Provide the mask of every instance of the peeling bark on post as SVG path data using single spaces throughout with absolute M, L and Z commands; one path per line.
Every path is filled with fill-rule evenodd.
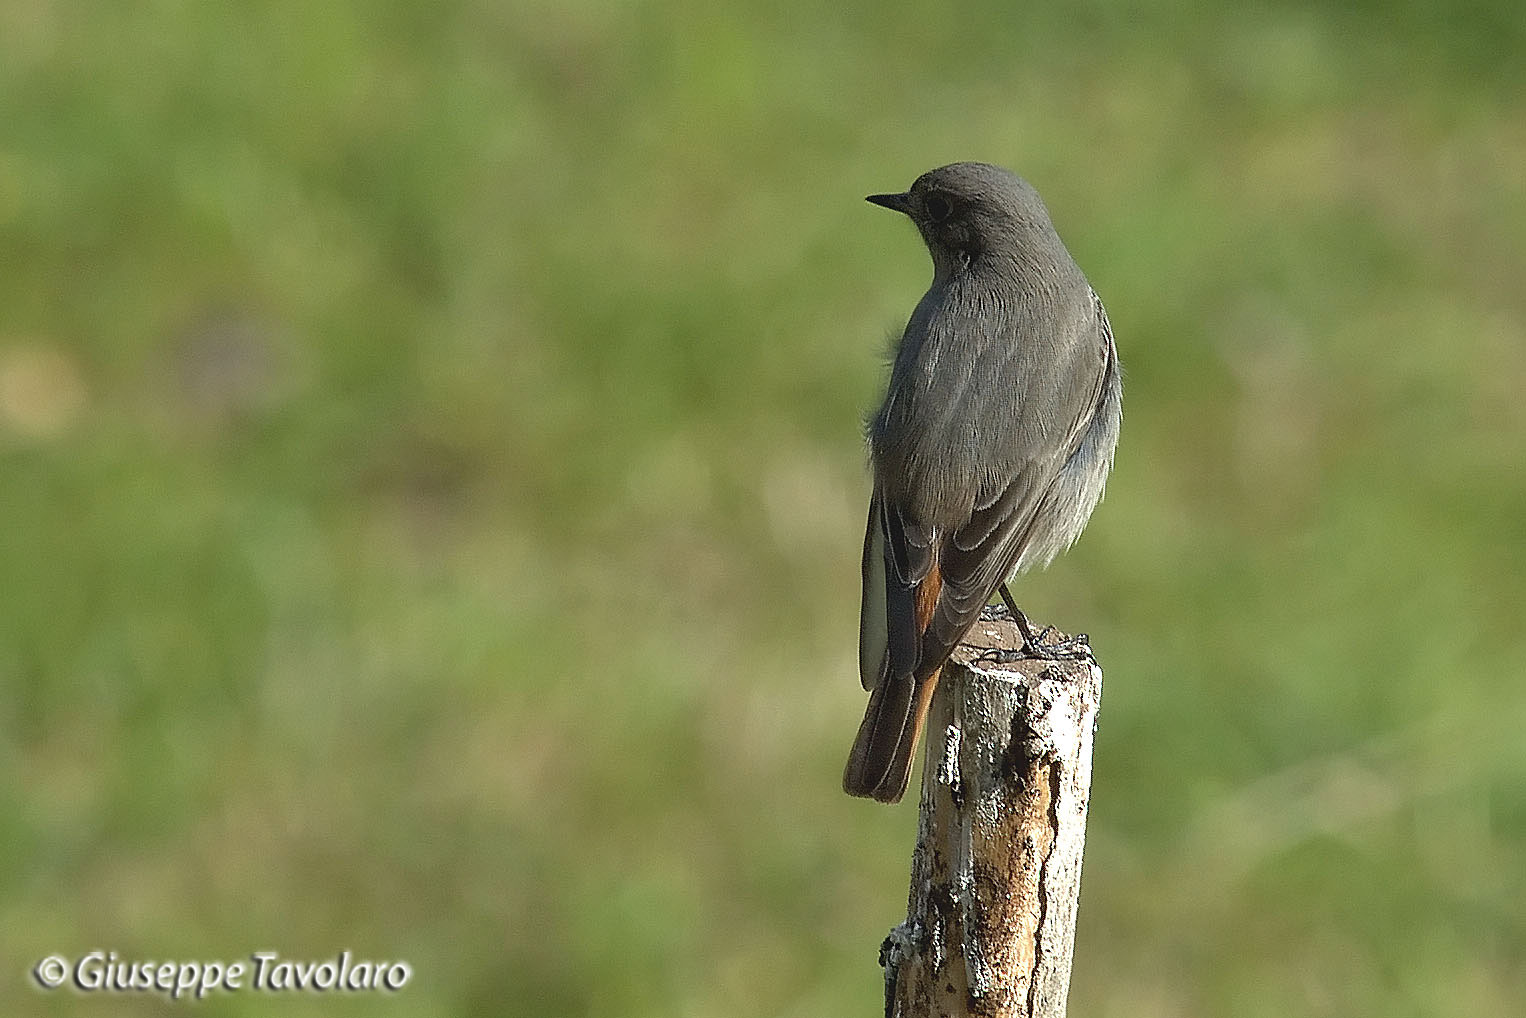
M 989 612 L 945 667 L 931 708 L 907 920 L 890 933 L 880 951 L 885 973 L 887 1018 L 1064 1018 L 1069 982 L 1091 772 L 1093 734 L 1100 701 L 1102 672 L 1089 652 L 1076 660 L 999 663 L 980 659 L 984 651 L 1022 646 L 1014 623 Z

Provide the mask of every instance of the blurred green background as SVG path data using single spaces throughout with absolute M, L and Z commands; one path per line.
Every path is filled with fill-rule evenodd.
M 1126 425 L 1108 498 L 1075 551 L 1016 590 L 1036 618 L 1090 632 L 1106 673 L 1071 1012 L 1091 1016 L 1520 1016 L 1526 1007 L 1526 226 L 1526 8 L 1518 3 L 960 5 L 613 3 L 183 2 L 123 5 L 14 0 L 0 7 L 0 987 L 5 1014 L 162 1014 L 160 997 L 41 994 L 28 972 L 44 953 L 113 949 L 130 959 L 357 956 L 411 961 L 414 981 L 392 997 L 219 996 L 200 1014 L 877 1015 L 879 940 L 903 914 L 915 812 L 847 799 L 837 781 L 864 699 L 855 674 L 858 554 L 867 484 L 860 422 L 883 386 L 885 349 L 929 279 L 927 256 L 907 223 L 860 200 L 956 158 L 1002 162 L 1033 180 L 1112 314 L 1126 371 Z

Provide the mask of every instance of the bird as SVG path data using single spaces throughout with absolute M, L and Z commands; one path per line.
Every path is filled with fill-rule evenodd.
M 1104 305 L 1059 237 L 1041 197 L 1029 183 L 1006 169 L 980 162 L 959 162 L 924 172 L 906 192 L 869 195 L 868 202 L 905 214 L 918 229 L 932 258 L 933 280 L 908 320 L 894 355 L 885 398 L 867 426 L 873 481 L 863 546 L 859 660 L 862 684 L 871 696 L 843 774 L 845 792 L 893 804 L 902 798 L 942 666 L 998 592 L 1025 638 L 1025 657 L 1074 656 L 1075 645 L 1044 644 L 1013 600 L 1007 583 L 1019 573 L 1047 565 L 1078 538 L 1103 495 L 1122 424 L 1122 385 L 1116 345 Z

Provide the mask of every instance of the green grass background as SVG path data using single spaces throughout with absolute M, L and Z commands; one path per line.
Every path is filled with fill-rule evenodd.
M 28 971 L 44 953 L 113 949 L 132 959 L 357 956 L 411 961 L 414 982 L 394 997 L 222 996 L 193 1009 L 211 1015 L 825 1016 L 879 1014 L 878 940 L 902 916 L 915 811 L 848 800 L 837 780 L 864 699 L 855 675 L 857 564 L 866 486 L 861 420 L 883 385 L 885 345 L 924 288 L 930 266 L 909 225 L 860 201 L 955 158 L 995 160 L 1032 179 L 1111 312 L 1127 374 L 1125 430 L 1107 500 L 1073 553 L 1017 590 L 1035 617 L 1089 633 L 1107 672 L 1072 995 L 1078 1017 L 1520 1016 L 1526 1007 L 1526 66 L 1526 5 L 1505 2 L 964 4 L 609 2 L 11 2 L 0 9 L 0 1011 L 40 1015 L 165 1014 L 161 998 L 41 994 Z

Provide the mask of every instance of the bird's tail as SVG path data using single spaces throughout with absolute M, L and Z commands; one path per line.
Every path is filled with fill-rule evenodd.
M 901 799 L 908 785 L 914 752 L 924 728 L 933 693 L 941 673 L 941 667 L 922 679 L 912 675 L 887 675 L 873 691 L 844 772 L 843 787 L 848 794 L 894 804 Z

